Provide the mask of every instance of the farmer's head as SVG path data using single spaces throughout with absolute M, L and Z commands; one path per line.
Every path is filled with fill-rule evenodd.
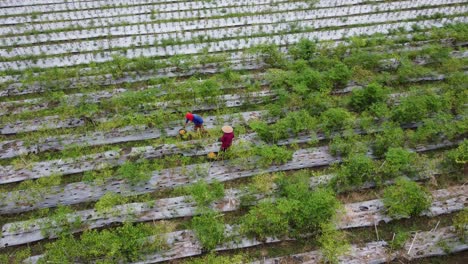
M 188 112 L 187 111 L 186 118 L 187 119 L 192 121 L 193 119 L 194 118 L 192 113 Z

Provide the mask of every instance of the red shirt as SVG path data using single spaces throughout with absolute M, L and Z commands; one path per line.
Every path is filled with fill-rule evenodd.
M 234 138 L 234 134 L 233 132 L 231 133 L 224 133 L 220 140 L 222 143 L 221 148 L 226 148 L 230 147 Z

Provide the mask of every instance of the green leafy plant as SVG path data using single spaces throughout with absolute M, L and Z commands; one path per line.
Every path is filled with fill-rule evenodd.
M 383 197 L 383 202 L 389 216 L 398 218 L 403 217 L 407 217 L 419 215 L 423 211 L 429 208 L 431 204 L 432 198 L 429 192 L 425 188 L 420 186 L 416 183 L 403 178 L 398 178 L 396 181 L 394 186 L 390 186 L 385 189 Z
M 338 257 L 342 255 L 348 251 L 350 247 L 346 237 L 345 233 L 341 231 L 336 229 L 335 225 L 328 223 L 322 223 L 321 226 L 321 233 L 318 240 L 319 245 L 324 258 L 327 263 L 338 263 Z
M 209 251 L 214 249 L 217 245 L 222 243 L 226 239 L 224 234 L 225 230 L 225 226 L 222 220 L 222 215 L 214 211 L 208 211 L 199 216 L 195 216 L 192 220 L 191 224 L 194 231 L 197 237 L 200 241 L 204 249 Z
M 241 231 L 245 234 L 257 237 L 261 239 L 271 236 L 281 237 L 286 236 L 298 236 L 305 233 L 320 231 L 321 224 L 329 221 L 333 218 L 339 205 L 339 202 L 331 191 L 323 189 L 309 190 L 309 173 L 301 172 L 290 176 L 285 176 L 279 177 L 277 181 L 279 190 L 278 191 L 280 197 L 274 201 L 266 200 L 261 201 L 258 205 L 250 209 L 249 213 L 241 219 Z
M 196 183 L 189 187 L 189 192 L 196 203 L 200 206 L 207 206 L 214 201 L 223 197 L 224 195 L 224 185 L 218 181 L 214 181 L 210 184 L 202 180 L 196 181 Z
M 460 173 L 465 173 L 465 175 L 468 168 L 468 140 L 465 139 L 456 149 L 449 151 L 445 157 L 444 162 L 443 160 L 444 169 L 449 172 L 453 172 L 454 171 Z
M 369 147 L 368 145 L 368 141 L 365 136 L 360 136 L 362 135 L 355 134 L 353 130 L 348 130 L 343 133 L 343 136 L 334 136 L 330 141 L 329 147 L 331 155 L 342 157 L 347 157 L 348 155 L 361 153 L 362 154 L 367 153 Z
M 364 154 L 355 154 L 345 159 L 339 170 L 335 179 L 334 180 L 334 186 L 340 190 L 345 189 L 349 187 L 358 186 L 364 183 L 373 179 L 377 170 L 374 162 L 371 158 Z
M 373 83 L 366 86 L 365 88 L 356 90 L 353 91 L 350 101 L 350 106 L 356 111 L 361 111 L 369 109 L 373 104 L 377 103 L 381 103 L 385 102 L 387 95 L 386 90 L 380 85 L 376 83 Z
M 264 200 L 254 207 L 250 209 L 248 213 L 241 220 L 241 233 L 251 236 L 255 236 L 260 239 L 265 239 L 271 236 L 281 237 L 287 235 L 289 231 L 289 216 L 292 211 L 300 209 L 297 201 L 290 201 L 286 199 L 279 199 L 275 202 L 273 202 Z
M 328 135 L 332 134 L 334 132 L 339 132 L 344 129 L 349 128 L 353 125 L 354 119 L 352 115 L 346 109 L 340 108 L 332 108 L 325 111 L 321 114 L 320 119 L 321 126 L 323 131 Z
M 348 67 L 346 64 L 340 62 L 336 64 L 335 63 L 334 67 L 329 70 L 325 73 L 326 78 L 331 81 L 334 85 L 335 88 L 343 87 L 348 84 L 349 81 L 352 75 L 352 71 Z
M 255 154 L 259 156 L 258 165 L 261 167 L 266 167 L 270 166 L 274 164 L 280 164 L 285 163 L 290 160 L 292 159 L 293 151 L 287 149 L 283 147 L 281 147 L 274 145 L 271 146 L 267 145 L 261 145 L 255 147 Z
M 460 240 L 465 241 L 468 239 L 468 209 L 466 208 L 454 216 L 453 221 L 453 225 L 460 239 Z
M 317 41 L 315 41 L 307 39 L 302 39 L 292 47 L 289 51 L 289 52 L 293 57 L 294 60 L 302 59 L 307 61 L 313 58 L 314 54 L 316 51 L 317 45 Z
M 128 200 L 127 198 L 113 192 L 106 192 L 99 200 L 95 205 L 94 208 L 95 208 L 97 212 L 103 213 L 110 212 L 113 207 L 120 204 L 126 203 Z
M 427 118 L 430 114 L 434 114 L 444 109 L 448 109 L 449 107 L 445 101 L 443 97 L 430 94 L 425 95 L 414 95 L 403 98 L 398 106 L 395 107 L 392 111 L 392 119 L 402 124 L 413 122 L 421 121 L 422 119 Z
M 143 224 L 135 225 L 126 223 L 122 226 L 111 230 L 96 231 L 96 230 L 85 231 L 80 238 L 75 238 L 71 235 L 63 236 L 55 242 L 46 245 L 46 250 L 43 258 L 39 259 L 39 263 L 64 263 L 87 262 L 97 259 L 103 262 L 129 262 L 136 261 L 143 254 L 160 250 L 166 247 L 163 231 L 165 231 L 163 227 L 155 226 L 151 227 Z M 152 235 L 157 235 L 152 239 L 147 238 Z
M 409 238 L 411 233 L 403 231 L 399 231 L 394 234 L 393 240 L 389 242 L 390 248 L 393 250 L 397 250 L 401 249 Z
M 283 54 L 279 51 L 278 47 L 274 45 L 262 44 L 249 48 L 248 53 L 256 55 L 256 56 L 269 65 L 273 67 L 282 67 L 285 63 L 285 59 L 284 54 Z
M 241 264 L 249 262 L 246 258 L 241 255 L 227 256 L 223 255 L 219 255 L 215 253 L 210 253 L 202 257 L 190 259 L 187 263 L 188 264 Z
M 151 170 L 149 166 L 149 164 L 146 160 L 144 161 L 139 163 L 128 161 L 127 161 L 123 164 L 117 169 L 117 177 L 128 181 L 135 184 L 149 180 L 151 177 Z
M 74 212 L 69 207 L 63 206 L 58 206 L 56 210 L 48 217 L 46 221 L 41 222 L 41 234 L 46 237 L 59 236 L 63 236 L 67 235 L 72 234 L 72 231 L 77 229 L 81 226 L 82 222 L 80 217 L 76 216 L 75 218 L 71 218 L 71 214 Z
M 416 162 L 417 160 L 417 153 L 411 152 L 405 149 L 401 148 L 389 148 L 385 155 L 385 160 L 380 169 L 380 173 L 383 179 L 392 179 L 396 178 L 400 176 L 404 176 L 411 177 L 416 175 L 419 169 Z
M 0 257 L 0 263 L 17 264 L 23 264 L 27 258 L 31 257 L 31 248 L 28 247 L 20 250 L 16 250 L 10 253 L 1 254 Z
M 382 124 L 383 130 L 375 135 L 375 139 L 372 145 L 373 154 L 380 158 L 384 156 L 387 151 L 390 147 L 403 147 L 405 140 L 405 134 L 402 128 L 396 124 L 391 122 L 387 122 Z

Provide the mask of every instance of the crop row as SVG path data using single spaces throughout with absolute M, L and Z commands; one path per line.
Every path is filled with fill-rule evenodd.
M 0 116 L 5 115 L 13 115 L 27 112 L 30 113 L 48 109 L 49 110 L 57 106 L 57 100 L 50 100 L 47 98 L 34 98 L 32 99 L 26 99 L 14 101 L 0 102 Z M 89 93 L 80 93 L 68 95 L 64 95 L 60 100 L 61 104 L 65 103 L 69 106 L 76 106 L 83 103 L 97 103 L 115 98 L 124 93 L 126 94 L 131 93 L 131 90 L 124 88 L 116 88 L 116 89 L 105 91 L 101 91 Z M 259 86 L 263 86 L 269 84 L 263 77 L 262 79 L 263 74 L 256 74 L 255 76 L 251 75 L 242 76 L 242 82 L 246 84 L 235 85 L 234 87 L 220 87 L 221 90 L 228 88 L 245 88 L 247 83 L 251 85 L 253 80 L 260 80 Z M 137 89 L 138 92 L 154 90 L 159 90 L 155 96 L 159 97 L 170 93 L 162 89 L 162 85 L 150 85 Z M 452 51 L 451 53 L 451 57 L 456 58 L 463 58 L 468 57 L 468 52 Z M 420 59 L 418 61 L 418 65 L 423 65 L 430 62 L 426 60 Z M 21 91 L 24 93 L 31 93 L 36 90 L 33 89 L 26 89 Z M 385 60 L 380 63 L 383 65 L 387 63 Z M 412 52 L 418 47 L 412 47 Z M 184 85 L 183 81 L 177 85 Z M 342 89 L 347 91 L 347 88 Z
M 179 100 L 164 102 L 148 103 L 140 107 L 145 108 L 145 115 L 149 115 L 153 112 L 157 111 L 166 110 L 166 113 L 174 112 L 190 107 L 192 111 L 203 111 L 216 109 L 220 107 L 238 107 L 247 104 L 259 104 L 270 97 L 274 97 L 274 94 L 268 90 L 241 95 L 235 94 L 228 94 L 215 97 L 210 97 L 201 99 L 196 97 L 192 102 L 189 103 Z M 36 131 L 44 129 L 65 128 L 69 128 L 83 126 L 86 124 L 86 118 L 74 118 L 64 119 L 59 116 L 48 116 L 43 118 L 37 118 L 32 120 L 18 121 L 13 124 L 6 124 L 2 129 L 0 134 L 14 134 L 22 132 L 27 132 Z M 96 124 L 107 122 L 111 122 L 117 119 L 115 115 L 111 116 L 107 113 L 103 113 L 105 114 L 93 116 L 93 122 Z M 205 100 L 212 100 L 216 103 L 207 104 Z
M 20 181 L 30 179 L 45 177 L 52 175 L 64 175 L 83 172 L 104 167 L 113 167 L 121 164 L 136 157 L 153 158 L 176 154 L 182 154 L 186 156 L 205 155 L 211 152 L 216 152 L 219 148 L 219 143 L 211 144 L 208 141 L 203 140 L 188 142 L 190 145 L 206 145 L 202 148 L 182 148 L 176 144 L 164 144 L 157 147 L 150 146 L 136 147 L 125 153 L 121 150 L 110 151 L 87 155 L 72 159 L 62 159 L 31 163 L 26 166 L 24 165 L 18 167 L 14 165 L 0 166 L 1 175 L 0 184 Z M 40 143 L 36 145 L 30 144 L 26 146 L 20 141 L 12 141 L 6 142 L 2 145 L 4 149 L 9 149 L 2 153 L 1 158 L 10 158 L 20 154 L 32 153 L 37 153 L 42 151 L 59 150 L 64 150 L 67 145 L 81 143 L 90 146 L 101 145 L 138 140 L 153 139 L 161 135 L 153 130 L 144 134 L 134 133 L 123 137 L 111 132 L 112 136 L 93 138 L 89 136 L 78 141 L 71 141 L 73 138 L 67 140 L 63 137 L 56 138 L 54 142 L 53 138 L 48 138 L 46 143 Z M 247 123 L 253 120 L 257 120 L 266 115 L 264 111 L 242 113 L 249 119 L 242 118 L 236 121 L 226 115 L 220 119 L 230 120 L 233 126 Z M 298 143 L 311 141 L 310 135 L 302 135 L 293 140 Z M 217 124 L 212 122 L 216 117 L 208 117 L 208 121 L 204 126 L 209 129 L 216 126 Z M 177 135 L 177 131 L 170 128 L 165 131 L 165 136 L 173 136 Z M 256 138 L 255 133 L 241 136 L 240 139 L 245 139 L 250 141 Z M 394 94 L 390 96 L 395 103 L 397 103 L 398 97 L 407 96 L 404 94 Z M 404 128 L 414 128 L 420 126 L 419 122 L 410 124 L 403 125 Z M 317 133 L 317 139 L 321 140 L 327 137 L 322 133 Z M 265 121 L 269 123 L 277 120 L 268 117 Z M 290 141 L 281 141 L 277 144 L 286 144 Z M 365 132 L 359 130 L 355 130 L 357 134 L 361 134 Z M 379 132 L 378 128 L 375 132 Z
M 404 259 L 409 261 L 424 258 L 439 256 L 443 256 L 460 252 L 468 249 L 468 246 L 456 233 L 453 226 L 449 226 L 423 232 L 417 232 L 407 240 L 401 250 L 393 251 L 388 251 L 389 243 L 382 241 L 368 243 L 363 246 L 359 245 L 352 245 L 348 252 L 338 257 L 338 263 L 371 263 L 375 264 L 392 262 L 397 259 Z M 287 256 L 272 258 L 265 258 L 261 260 L 250 263 L 253 264 L 273 264 L 282 263 L 291 259 L 298 260 L 305 263 L 319 263 L 324 261 L 323 253 L 319 250 Z
M 347 26 L 352 26 L 366 24 L 373 24 L 406 20 L 420 16 L 425 16 L 429 17 L 435 14 L 448 15 L 457 15 L 466 13 L 468 10 L 468 6 L 456 6 L 452 7 L 436 8 L 429 9 L 383 13 L 368 15 L 349 16 L 344 20 L 335 20 L 337 18 L 316 20 L 314 16 L 300 16 L 295 18 L 296 20 L 292 22 L 284 22 L 255 25 L 239 26 L 230 28 L 208 29 L 198 30 L 194 32 L 185 31 L 182 33 L 177 32 L 173 33 L 158 33 L 152 32 L 146 35 L 132 36 L 124 37 L 65 43 L 24 47 L 15 47 L 11 52 L 0 52 L 0 55 L 9 60 L 19 56 L 27 56 L 35 54 L 46 54 L 49 56 L 72 53 L 85 53 L 89 52 L 127 49 L 131 47 L 140 47 L 145 45 L 152 46 L 161 46 L 167 41 L 177 40 L 177 42 L 184 43 L 196 42 L 202 39 L 207 39 L 212 42 L 221 39 L 243 38 L 248 36 L 265 35 L 275 35 L 292 31 L 317 30 L 324 28 Z M 135 43 L 141 43 L 141 45 L 135 45 Z M 271 16 L 267 18 L 271 20 Z
M 76 0 L 72 2 L 68 2 L 67 0 L 27 0 L 19 2 L 12 0 L 6 0 L 0 3 L 0 7 L 10 7 L 27 6 L 42 5 L 53 6 L 55 5 L 68 4 L 70 8 L 71 6 L 76 5 L 77 7 L 84 6 L 88 4 L 96 4 L 94 3 L 86 3 L 89 2 L 95 2 L 100 4 L 103 6 L 108 6 L 106 0 Z M 167 2 L 164 0 L 133 0 L 129 1 L 123 0 L 117 0 L 113 1 L 116 5 L 128 4 L 132 4 L 136 5 L 140 4 L 161 3 Z M 173 0 L 170 2 L 174 2 L 178 0 Z
M 189 195 L 152 201 L 147 203 L 135 203 L 120 205 L 112 208 L 105 212 L 98 212 L 94 210 L 79 211 L 66 215 L 66 223 L 56 223 L 48 218 L 37 219 L 5 224 L 2 228 L 2 237 L 0 241 L 0 247 L 19 245 L 56 237 L 54 230 L 60 230 L 65 225 L 72 223 L 77 219 L 81 219 L 81 225 L 87 229 L 93 229 L 103 227 L 114 223 L 155 221 L 196 215 L 196 204 Z M 381 222 L 388 222 L 393 219 L 386 214 L 382 200 L 377 199 L 368 201 L 346 204 L 344 208 L 345 215 L 338 220 L 337 227 L 343 229 L 372 226 Z M 432 192 L 433 201 L 431 207 L 420 215 L 432 217 L 440 215 L 452 213 L 463 209 L 467 196 L 468 187 L 461 185 Z M 210 207 L 220 212 L 228 212 L 240 209 L 242 190 L 229 189 L 223 198 L 213 203 Z M 44 226 L 48 223 L 48 235 L 44 235 Z M 315 183 L 311 183 L 311 190 L 320 187 Z M 82 227 L 71 231 L 75 233 L 82 232 Z M 327 181 L 320 184 L 327 184 Z
M 16 48 L 22 45 L 65 41 L 69 42 L 75 40 L 95 38 L 113 38 L 125 36 L 157 34 L 163 36 L 162 33 L 181 32 L 187 32 L 197 30 L 205 30 L 209 29 L 235 27 L 248 25 L 265 24 L 271 24 L 281 22 L 285 23 L 304 20 L 319 19 L 330 17 L 341 17 L 341 21 L 347 17 L 355 15 L 363 15 L 367 13 L 386 12 L 397 10 L 405 10 L 424 6 L 425 8 L 439 6 L 440 2 L 435 3 L 427 0 L 421 0 L 417 1 L 407 1 L 401 2 L 383 3 L 376 5 L 362 5 L 358 8 L 354 7 L 333 7 L 325 9 L 317 10 L 284 11 L 280 13 L 248 15 L 240 17 L 217 18 L 206 20 L 201 20 L 196 22 L 178 21 L 153 24 L 143 24 L 108 27 L 61 32 L 56 32 L 41 34 L 37 34 L 30 36 L 17 36 L 7 37 L 0 39 L 0 43 L 5 46 L 13 46 Z M 453 0 L 450 4 L 464 3 L 460 0 Z M 145 39 L 140 39 L 139 42 L 146 43 Z M 179 36 L 175 35 L 170 37 L 179 38 Z
M 124 71 L 119 77 L 112 74 L 93 75 L 87 72 L 92 70 L 89 68 L 83 68 L 78 73 L 73 75 L 88 75 L 80 77 L 52 80 L 45 82 L 39 73 L 33 73 L 31 77 L 37 81 L 26 81 L 20 82 L 22 76 L 18 75 L 9 75 L 0 77 L 0 83 L 5 83 L 4 88 L 0 89 L 0 97 L 20 95 L 47 92 L 46 86 L 52 86 L 56 89 L 62 90 L 75 89 L 92 85 L 106 86 L 113 85 L 122 85 L 126 83 L 131 83 L 147 81 L 157 78 L 187 77 L 195 73 L 202 74 L 207 74 L 220 73 L 224 71 L 222 67 L 217 63 L 186 65 L 191 68 L 183 71 L 178 67 L 171 66 L 155 70 L 145 70 L 144 72 L 128 71 Z M 237 51 L 222 54 L 224 63 L 229 62 L 230 69 L 238 71 L 260 69 L 267 65 L 260 63 L 254 54 L 247 55 L 242 52 Z M 395 44 L 393 48 L 385 46 L 385 51 L 403 51 L 419 49 L 431 42 L 425 41 L 413 41 L 412 46 Z M 452 43 L 446 40 L 439 40 L 442 45 L 459 46 L 463 43 Z M 350 45 L 345 41 L 334 41 L 332 45 Z M 189 60 L 204 60 L 203 56 L 191 56 Z M 285 47 L 280 47 L 278 51 L 287 53 L 288 49 Z M 187 58 L 181 58 L 180 62 L 182 65 L 187 62 Z M 157 61 L 164 64 L 170 61 L 163 59 Z M 391 40 L 398 36 L 390 35 L 386 39 Z M 379 46 L 369 48 L 372 50 Z M 319 42 L 318 46 L 323 46 Z M 406 36 L 410 38 L 411 34 Z
M 148 22 L 158 19 L 165 14 L 170 13 L 183 12 L 184 16 L 177 16 L 172 18 L 223 16 L 230 14 L 242 14 L 241 11 L 252 10 L 248 13 L 263 11 L 277 10 L 278 6 L 286 7 L 288 3 L 297 8 L 310 8 L 311 3 L 307 1 L 280 1 L 276 0 L 272 3 L 264 0 L 254 2 L 244 1 L 230 1 L 214 2 L 208 3 L 212 8 L 202 8 L 207 4 L 205 1 L 170 3 L 154 6 L 154 8 L 141 6 L 139 7 L 108 8 L 91 10 L 83 10 L 53 13 L 36 14 L 33 21 L 31 15 L 25 16 L 14 16 L 3 18 L 0 23 L 5 25 L 12 24 L 39 22 L 56 21 L 85 20 L 86 23 L 81 25 L 86 26 L 95 24 L 88 22 L 92 19 L 99 23 L 103 22 L 94 18 L 103 18 L 108 26 L 113 23 L 105 18 L 111 18 L 120 17 L 124 19 L 132 19 L 126 22 L 135 21 L 129 16 L 138 17 L 143 15 L 149 18 Z M 317 1 L 314 6 L 317 8 L 334 6 L 353 5 L 357 5 L 370 1 L 356 0 L 343 0 L 323 1 Z M 190 6 L 191 3 L 197 3 L 199 6 Z M 372 2 L 379 2 L 382 0 L 372 0 Z M 243 7 L 250 9 L 242 9 Z
M 170 249 L 144 256 L 142 261 L 132 263 L 153 263 L 176 259 L 191 256 L 201 255 L 203 251 L 201 244 L 196 237 L 195 233 L 191 230 L 182 230 L 171 233 L 165 235 Z M 468 245 L 465 244 L 454 231 L 452 227 L 448 228 L 441 228 L 436 232 L 422 232 L 418 233 L 420 236 L 418 240 L 414 239 L 406 243 L 405 252 L 411 253 L 408 249 L 411 243 L 414 250 L 409 259 L 420 257 L 429 256 L 433 255 L 434 245 L 443 241 L 451 245 L 450 249 L 457 252 L 468 248 Z M 241 236 L 236 229 L 236 227 L 227 225 L 225 228 L 227 237 L 234 237 L 235 241 L 226 242 L 216 247 L 213 251 L 222 251 L 232 249 L 238 249 L 271 243 L 275 243 L 283 240 L 292 240 L 294 239 L 270 237 L 263 240 Z M 29 258 L 34 263 L 43 256 L 40 255 Z M 435 249 L 439 252 L 443 252 L 442 245 Z M 354 215 L 344 215 L 344 217 L 352 218 Z M 387 255 L 394 255 L 396 258 L 396 251 Z M 377 221 L 371 225 L 378 225 Z M 434 240 L 437 234 L 438 239 Z M 461 210 L 460 205 L 457 210 Z M 428 243 L 433 247 L 427 246 Z M 452 211 L 448 209 L 447 213 Z M 367 256 L 359 256 L 362 258 Z
M 47 189 L 46 193 L 36 193 L 31 190 L 24 190 L 14 191 L 5 194 L 0 205 L 0 214 L 15 213 L 23 212 L 40 208 L 54 207 L 60 204 L 65 205 L 75 204 L 97 200 L 107 192 L 111 191 L 125 196 L 149 193 L 158 190 L 186 185 L 196 182 L 196 179 L 203 179 L 208 182 L 217 181 L 222 182 L 252 176 L 260 173 L 302 169 L 328 165 L 331 163 L 339 161 L 340 159 L 331 155 L 328 151 L 328 147 L 318 147 L 320 148 L 302 149 L 294 152 L 291 161 L 280 165 L 263 168 L 245 169 L 230 163 L 218 162 L 195 164 L 186 166 L 167 169 L 152 172 L 150 179 L 144 183 L 140 184 L 129 183 L 124 180 L 116 180 L 114 179 L 106 180 L 103 185 L 94 185 L 84 182 L 72 183 L 62 187 L 54 186 Z M 456 145 L 456 143 L 446 141 L 438 144 L 418 147 L 415 151 L 419 152 L 437 149 Z M 256 164 L 256 159 L 251 159 L 244 162 L 245 166 Z
M 86 6 L 78 7 L 74 2 L 54 5 L 51 13 L 50 6 L 37 5 L 18 7 L 4 8 L 7 15 L 10 16 L 16 15 L 17 17 L 26 16 L 36 13 L 43 14 L 34 16 L 34 18 L 28 17 L 22 19 L 21 23 L 40 22 L 50 20 L 77 20 L 90 17 L 89 14 L 94 14 L 100 17 L 114 16 L 120 11 L 122 15 L 131 15 L 141 13 L 149 13 L 153 10 L 157 10 L 157 12 L 186 11 L 206 10 L 236 6 L 261 5 L 269 4 L 270 2 L 263 0 L 258 1 L 258 3 L 254 3 L 244 0 L 239 1 L 227 0 L 216 2 L 197 1 L 181 2 L 151 3 L 144 5 L 134 5 L 127 3 L 121 6 L 115 5 L 103 4 L 96 1 L 85 2 Z M 285 1 L 276 1 L 270 3 L 274 5 Z
M 332 40 L 339 40 L 347 37 L 359 35 L 381 33 L 387 33 L 391 30 L 402 28 L 409 30 L 415 25 L 423 28 L 436 26 L 441 27 L 446 23 L 466 22 L 466 17 L 457 17 L 455 18 L 446 18 L 434 20 L 428 20 L 413 22 L 400 22 L 368 26 L 364 26 L 334 30 L 269 36 L 270 37 L 256 37 L 245 39 L 224 40 L 198 44 L 186 44 L 163 47 L 142 48 L 128 49 L 126 55 L 129 58 L 135 58 L 140 56 L 151 57 L 161 57 L 170 56 L 178 54 L 197 54 L 206 49 L 209 53 L 229 51 L 241 50 L 264 43 L 269 43 L 277 45 L 285 45 L 297 43 L 301 39 L 305 38 L 309 39 Z M 71 66 L 93 62 L 103 62 L 111 60 L 113 53 L 105 51 L 97 54 L 81 54 L 69 55 L 62 57 L 41 58 L 36 60 L 30 60 L 7 62 L 0 62 L 0 69 L 15 69 L 19 70 L 31 67 L 37 67 L 48 68 L 52 65 L 59 67 Z
M 115 85 L 123 85 L 126 83 L 142 82 L 162 78 L 175 78 L 180 77 L 182 78 L 191 76 L 195 74 L 204 74 L 206 75 L 224 72 L 224 69 L 220 69 L 220 63 L 207 63 L 203 65 L 194 65 L 189 69 L 183 71 L 176 66 L 170 66 L 158 69 L 146 71 L 142 73 L 133 71 L 125 72 L 118 76 L 108 73 L 100 75 L 83 76 L 58 80 L 52 80 L 47 83 L 56 87 L 60 87 L 59 90 L 66 90 L 77 89 L 92 85 L 106 86 Z M 21 83 L 21 76 L 4 77 L 4 82 L 7 83 L 6 87 L 0 90 L 0 97 L 12 96 L 36 93 L 40 93 L 50 91 L 44 83 L 40 81 L 29 83 Z M 264 64 L 242 56 L 241 52 L 226 53 L 221 55 L 225 62 L 230 63 L 230 70 L 239 71 L 258 70 L 265 66 Z M 169 62 L 164 59 L 157 61 L 164 64 Z M 192 59 L 200 58 L 201 57 L 194 55 Z M 33 78 L 39 75 L 36 73 Z M 83 69 L 84 72 L 89 69 Z
M 5 124 L 0 131 L 0 134 L 4 135 L 36 131 L 47 129 L 62 128 L 69 128 L 85 126 L 88 118 L 82 117 L 63 118 L 59 116 L 47 116 L 28 120 L 21 120 L 14 122 L 16 123 Z M 272 95 L 267 91 L 253 94 L 253 97 L 246 101 L 241 96 L 220 96 L 218 100 L 225 101 L 226 107 L 234 107 L 239 106 L 246 102 L 258 102 L 263 97 Z M 446 75 L 436 75 L 438 76 L 433 75 L 410 79 L 409 82 L 428 81 L 437 81 L 445 79 Z M 113 115 L 115 116 L 99 116 L 93 117 L 93 123 L 103 123 L 110 122 L 119 118 L 120 117 Z M 204 105 L 203 103 L 200 105 L 190 107 L 193 109 L 200 109 L 202 110 L 215 109 L 218 107 L 214 105 Z M 181 104 L 181 102 L 171 102 L 176 106 Z M 146 111 L 145 115 L 150 115 L 152 111 Z M 128 131 L 130 127 L 124 129 Z M 463 52 L 461 56 L 466 55 Z M 354 86 L 352 83 L 350 86 Z M 7 143 L 11 145 L 11 142 Z

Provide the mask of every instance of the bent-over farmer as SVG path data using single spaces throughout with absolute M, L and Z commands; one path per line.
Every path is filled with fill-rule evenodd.
M 190 121 L 194 123 L 194 129 L 196 132 L 199 128 L 203 133 L 205 130 L 203 124 L 203 120 L 201 116 L 194 114 L 193 114 L 190 112 L 189 111 L 186 115 L 186 121 L 184 127 L 185 128 L 188 123 Z

